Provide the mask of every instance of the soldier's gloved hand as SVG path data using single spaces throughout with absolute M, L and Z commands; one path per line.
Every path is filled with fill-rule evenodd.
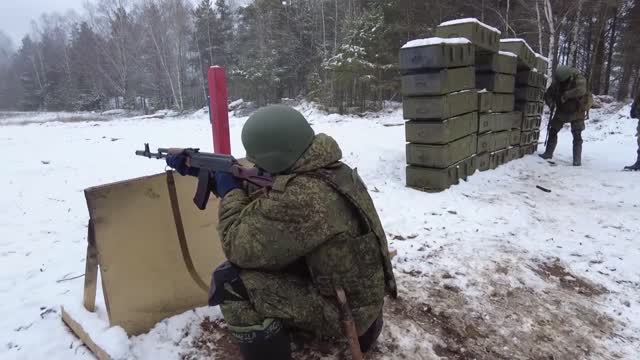
M 227 193 L 235 189 L 241 188 L 241 182 L 231 174 L 226 172 L 216 172 L 214 176 L 215 182 L 216 183 L 215 188 L 217 194 L 220 198 L 224 198 Z
M 188 166 L 188 156 L 184 154 L 170 154 L 165 159 L 168 166 L 176 170 L 179 174 L 183 176 L 187 175 L 194 176 L 198 177 L 198 168 L 193 168 Z

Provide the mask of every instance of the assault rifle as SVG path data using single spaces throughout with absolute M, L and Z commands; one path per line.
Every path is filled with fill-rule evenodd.
M 544 145 L 546 147 L 548 142 L 549 136 L 549 135 L 551 128 L 552 121 L 555 115 L 555 105 L 551 105 L 550 108 L 550 113 L 547 126 L 547 131 L 545 140 Z
M 230 155 L 225 155 L 202 152 L 197 149 L 189 148 L 185 149 L 177 148 L 159 148 L 156 153 L 152 153 L 148 143 L 145 143 L 145 149 L 136 151 L 136 155 L 154 159 L 164 159 L 169 155 L 174 155 L 183 154 L 187 156 L 187 167 L 198 169 L 198 181 L 197 190 L 193 200 L 196 206 L 201 210 L 206 209 L 210 194 L 215 185 L 212 178 L 213 173 L 218 172 L 226 172 L 231 174 L 235 177 L 246 182 L 262 188 L 267 188 L 271 186 L 273 182 L 272 178 L 257 168 L 250 168 L 242 166 L 235 158 Z

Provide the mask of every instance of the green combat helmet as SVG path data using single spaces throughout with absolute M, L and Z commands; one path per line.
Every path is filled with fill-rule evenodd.
M 556 80 L 560 82 L 564 82 L 568 80 L 572 75 L 573 74 L 573 70 L 570 66 L 561 65 L 556 69 L 555 76 Z
M 247 159 L 259 167 L 272 174 L 277 174 L 288 170 L 302 155 L 310 145 L 315 137 L 315 133 L 303 115 L 293 108 L 282 105 L 271 105 L 258 110 L 248 119 L 242 130 L 242 141 L 245 148 Z

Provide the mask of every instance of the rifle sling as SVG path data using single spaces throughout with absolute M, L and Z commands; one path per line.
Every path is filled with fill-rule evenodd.
M 183 222 L 181 216 L 173 172 L 174 171 L 167 171 L 167 184 L 175 225 L 183 259 L 186 267 L 191 277 L 201 289 L 208 293 L 209 288 L 195 269 L 190 253 L 187 242 Z

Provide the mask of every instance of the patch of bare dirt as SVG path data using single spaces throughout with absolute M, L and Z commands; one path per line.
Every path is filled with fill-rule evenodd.
M 185 353 L 181 354 L 181 360 L 195 360 L 209 358 L 207 359 L 233 360 L 240 359 L 240 354 L 237 346 L 228 331 L 222 320 L 213 320 L 206 316 L 200 324 L 200 333 L 192 340 L 190 349 Z
M 558 263 L 528 265 L 515 257 L 512 261 L 493 262 L 480 272 L 456 273 L 455 277 L 444 271 L 418 277 L 398 274 L 397 278 L 401 294 L 399 299 L 387 301 L 384 308 L 385 326 L 378 342 L 366 356 L 367 360 L 402 359 L 497 360 L 602 359 L 611 360 L 620 359 L 621 355 L 613 353 L 604 347 L 602 342 L 616 336 L 617 323 L 598 309 L 592 298 L 605 291 L 596 285 L 572 275 Z M 225 359 L 238 359 L 238 352 L 232 338 L 227 334 L 222 322 L 206 319 L 201 326 L 201 333 L 193 342 L 193 349 L 182 356 L 184 360 L 208 358 Z M 311 342 L 294 352 L 294 360 L 350 359 L 344 340 L 331 342 Z M 547 280 L 566 279 L 564 285 L 538 289 L 527 282 L 534 278 L 527 269 L 535 265 L 537 274 Z
M 599 296 L 608 293 L 607 289 L 601 285 L 595 284 L 585 279 L 571 273 L 557 260 L 550 262 L 545 262 L 537 264 L 537 266 L 531 268 L 534 272 L 547 281 L 557 281 L 563 289 L 574 291 L 582 295 L 589 297 Z

